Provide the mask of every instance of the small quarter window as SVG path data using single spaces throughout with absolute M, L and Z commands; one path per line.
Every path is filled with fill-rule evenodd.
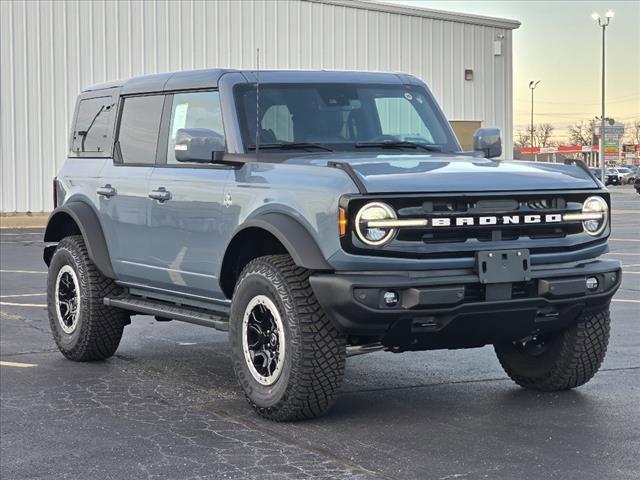
M 119 128 L 118 140 L 123 164 L 154 164 L 155 160 L 164 99 L 164 95 L 155 95 L 151 96 L 140 96 L 125 98 Z
M 111 96 L 83 99 L 78 106 L 71 147 L 72 155 L 77 156 L 103 156 L 110 155 L 112 148 L 112 140 L 115 105 Z

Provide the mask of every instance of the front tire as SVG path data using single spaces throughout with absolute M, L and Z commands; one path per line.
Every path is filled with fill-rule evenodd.
M 296 266 L 289 255 L 273 255 L 256 258 L 245 267 L 237 282 L 231 307 L 229 332 L 234 370 L 249 402 L 260 415 L 271 420 L 286 421 L 313 418 L 322 414 L 334 403 L 342 381 L 346 356 L 346 339 L 336 328 L 317 302 L 308 281 L 309 271 Z
M 54 339 L 63 356 L 75 361 L 84 361 L 103 360 L 113 355 L 118 347 L 125 325 L 129 323 L 129 315 L 123 310 L 105 306 L 103 300 L 105 296 L 118 294 L 120 289 L 113 281 L 100 273 L 89 257 L 82 236 L 69 236 L 60 241 L 52 257 L 49 267 L 47 283 L 48 317 Z
M 558 391 L 571 389 L 587 383 L 599 369 L 606 354 L 610 330 L 610 316 L 608 307 L 598 312 L 584 315 L 573 325 L 564 330 L 540 336 L 525 342 L 521 341 L 495 345 L 496 354 L 503 368 L 512 380 L 524 388 L 543 391 Z

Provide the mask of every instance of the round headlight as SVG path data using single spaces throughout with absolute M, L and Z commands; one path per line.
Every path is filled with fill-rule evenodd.
M 604 230 L 608 223 L 608 204 L 602 197 L 596 196 L 588 197 L 583 204 L 582 213 L 585 214 L 600 214 L 600 217 L 595 219 L 591 219 L 583 221 L 583 228 L 586 233 L 592 236 L 599 236 Z
M 395 235 L 397 229 L 378 226 L 370 226 L 369 222 L 389 220 L 393 220 L 397 218 L 396 214 L 389 205 L 379 202 L 372 202 L 362 207 L 357 214 L 355 220 L 355 226 L 356 232 L 360 240 L 368 245 L 379 246 L 389 242 Z

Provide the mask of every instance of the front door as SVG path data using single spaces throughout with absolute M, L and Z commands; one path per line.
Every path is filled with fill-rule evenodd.
M 219 286 L 218 276 L 225 245 L 224 230 L 221 225 L 224 209 L 223 202 L 224 188 L 231 177 L 231 170 L 227 166 L 211 164 L 211 150 L 215 145 L 224 146 L 224 134 L 218 91 L 199 91 L 173 94 L 168 100 L 171 104 L 169 120 L 165 122 L 168 132 L 164 132 L 165 141 L 160 143 L 160 163 L 154 170 L 150 178 L 149 191 L 158 197 L 150 205 L 151 263 L 154 269 L 151 286 L 157 289 L 185 294 L 197 300 L 223 299 Z M 190 159 L 180 144 L 176 150 L 176 138 L 185 135 L 197 135 L 207 147 L 191 153 Z

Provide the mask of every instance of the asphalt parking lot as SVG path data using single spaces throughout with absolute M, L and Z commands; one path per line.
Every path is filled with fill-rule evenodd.
M 42 229 L 0 230 L 0 353 L 1 427 L 0 478 L 5 479 L 215 478 L 298 479 L 305 478 L 552 479 L 638 479 L 640 470 L 640 198 L 631 187 L 612 187 L 614 210 L 610 257 L 624 262 L 623 283 L 612 304 L 612 337 L 603 368 L 589 384 L 570 392 L 543 394 L 521 390 L 504 375 L 490 347 L 464 351 L 442 351 L 399 354 L 377 353 L 349 358 L 343 392 L 335 407 L 323 418 L 300 423 L 278 424 L 259 419 L 244 400 L 233 374 L 225 333 L 179 322 L 157 323 L 150 317 L 134 317 L 114 358 L 104 362 L 79 364 L 68 361 L 59 354 L 51 337 L 45 310 L 45 267 L 41 259 Z

